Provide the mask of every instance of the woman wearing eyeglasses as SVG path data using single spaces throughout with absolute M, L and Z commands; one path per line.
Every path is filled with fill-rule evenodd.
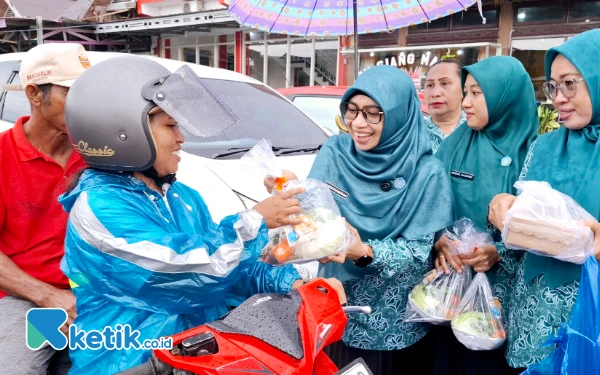
M 455 218 L 468 217 L 479 229 L 486 229 L 488 205 L 494 196 L 500 193 L 517 193 L 513 186 L 525 162 L 528 149 L 536 139 L 539 126 L 534 89 L 530 77 L 521 63 L 516 58 L 505 56 L 494 56 L 462 69 L 461 78 L 464 94 L 462 105 L 467 117 L 467 126 L 460 127 L 442 143 L 436 155 L 444 164 L 452 185 Z M 438 253 L 436 267 L 447 272 L 449 266 L 460 272 L 467 266 L 471 266 L 477 272 L 486 272 L 495 296 L 499 298 L 504 308 L 508 306 L 508 291 L 513 278 L 514 253 L 507 253 L 499 235 L 495 234 L 496 243 L 480 247 L 472 253 L 458 256 L 450 253 L 444 237 L 437 242 L 435 247 Z M 458 342 L 447 327 L 435 327 L 437 364 L 447 361 L 448 365 L 440 368 L 436 367 L 436 374 L 474 374 L 499 375 L 510 373 L 501 349 L 493 351 L 471 351 Z M 449 354 L 443 350 L 450 350 Z
M 334 275 L 344 283 L 349 305 L 370 305 L 374 312 L 369 315 L 355 313 L 350 315 L 342 343 L 329 349 L 329 354 L 340 368 L 358 357 L 362 357 L 375 374 L 431 374 L 432 350 L 427 337 L 428 325 L 404 322 L 408 295 L 411 289 L 432 266 L 430 256 L 435 233 L 452 223 L 452 200 L 449 182 L 442 165 L 432 154 L 430 142 L 421 112 L 419 100 L 413 82 L 407 74 L 394 67 L 380 66 L 366 70 L 342 97 L 341 112 L 350 133 L 331 137 L 318 154 L 309 177 L 325 182 L 329 185 L 342 214 L 353 228 L 355 242 L 346 253 L 330 257 L 331 262 L 321 266 L 320 275 Z M 268 188 L 273 182 L 265 181 Z
M 600 133 L 600 79 L 597 65 L 600 58 L 600 29 L 580 34 L 562 45 L 551 49 L 547 52 L 545 62 L 547 83 L 544 84 L 544 91 L 559 113 L 564 125 L 560 129 L 540 137 L 530 151 L 520 179 L 546 181 L 554 188 L 573 198 L 596 219 L 600 219 L 600 144 L 598 140 Z M 520 257 L 516 269 L 516 280 L 511 297 L 512 301 L 508 316 L 508 349 L 506 354 L 509 365 L 516 368 L 523 368 L 541 361 L 554 350 L 556 346 L 542 346 L 549 336 L 556 333 L 561 324 L 568 321 L 577 297 L 581 266 L 529 253 L 519 252 Z M 495 197 L 490 206 L 489 220 L 501 230 L 508 210 L 515 200 L 515 195 L 502 194 Z M 598 240 L 600 233 L 596 224 L 591 226 Z M 600 258 L 597 245 L 596 258 Z

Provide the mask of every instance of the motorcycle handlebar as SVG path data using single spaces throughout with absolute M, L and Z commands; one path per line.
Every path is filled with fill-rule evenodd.
M 365 314 L 369 314 L 373 311 L 372 310 L 370 306 L 343 306 L 342 308 L 343 310 L 346 314 L 356 312 L 360 312 Z

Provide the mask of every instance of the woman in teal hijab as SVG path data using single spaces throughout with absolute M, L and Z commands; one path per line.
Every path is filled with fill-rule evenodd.
M 540 137 L 531 149 L 521 175 L 521 179 L 528 180 L 547 181 L 554 188 L 571 197 L 598 220 L 600 216 L 600 73 L 598 66 L 600 55 L 600 30 L 593 30 L 578 35 L 560 46 L 547 51 L 545 63 L 547 84 L 543 85 L 547 96 L 557 110 L 564 124 L 560 129 Z M 542 346 L 549 334 L 554 335 L 561 324 L 569 320 L 577 295 L 581 266 L 529 253 L 517 252 L 520 256 L 517 266 L 515 285 L 512 291 L 508 320 L 509 325 L 508 336 L 507 361 L 512 367 L 523 368 L 541 361 L 554 350 L 555 346 Z M 514 195 L 503 194 L 494 198 L 490 206 L 489 220 L 498 228 L 502 228 L 507 211 L 515 200 Z
M 448 137 L 439 149 L 436 155 L 444 164 L 451 180 L 455 201 L 455 217 L 469 217 L 480 229 L 485 227 L 488 204 L 495 195 L 505 192 L 515 192 L 513 184 L 517 180 L 528 150 L 535 139 L 539 126 L 534 89 L 529 76 L 521 63 L 516 58 L 505 56 L 494 56 L 463 68 L 461 76 L 465 97 L 463 101 L 463 108 L 467 115 L 468 127 L 461 127 Z
M 525 161 L 527 151 L 536 138 L 539 125 L 533 84 L 522 64 L 516 58 L 505 56 L 494 56 L 464 68 L 461 75 L 464 91 L 463 108 L 467 116 L 467 126 L 459 128 L 443 142 L 436 155 L 444 164 L 451 182 L 455 205 L 454 210 L 455 219 L 462 217 L 470 218 L 479 229 L 486 229 L 488 205 L 494 196 L 501 193 L 516 193 L 513 184 L 517 180 Z M 460 272 L 465 265 L 472 266 L 476 272 L 486 272 L 494 293 L 506 310 L 514 259 L 501 242 L 481 247 L 471 254 L 456 256 L 449 253 L 442 238 L 436 245 L 439 254 L 436 264 L 438 269 L 448 269 L 446 262 Z M 502 374 L 510 371 L 503 357 L 503 349 L 487 352 L 473 352 L 460 345 L 445 326 L 435 331 L 437 341 L 448 347 L 458 347 L 450 357 L 447 370 L 436 371 L 437 373 L 486 374 Z M 501 241 L 500 236 L 490 231 L 497 241 Z
M 440 162 L 432 155 L 429 137 L 420 110 L 420 103 L 413 82 L 407 74 L 394 67 L 378 66 L 365 71 L 342 97 L 341 112 L 350 133 L 331 137 L 319 152 L 309 177 L 328 183 L 343 216 L 355 230 L 356 242 L 346 253 L 332 258 L 335 262 L 322 265 L 320 275 L 339 278 L 344 284 L 349 304 L 371 306 L 374 312 L 369 315 L 354 313 L 350 315 L 342 343 L 332 346 L 328 352 L 338 366 L 344 366 L 358 357 L 363 357 L 375 374 L 430 374 L 432 351 L 426 337 L 428 325 L 404 322 L 408 294 L 412 288 L 432 266 L 430 256 L 435 233 L 452 223 L 452 198 L 448 179 Z

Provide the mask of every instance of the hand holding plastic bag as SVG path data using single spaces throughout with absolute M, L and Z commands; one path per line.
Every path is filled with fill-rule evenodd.
M 584 225 L 584 222 L 590 220 L 595 221 L 595 219 L 570 197 L 555 190 L 546 182 L 530 181 L 518 181 L 514 186 L 521 192 L 508 212 L 502 234 L 502 238 L 508 249 L 527 250 L 537 255 L 553 257 L 560 260 L 579 264 L 583 264 L 587 258 L 594 254 L 593 244 L 595 239 L 590 228 Z
M 472 350 L 492 350 L 501 347 L 506 339 L 506 333 L 502 324 L 501 306 L 499 300 L 493 296 L 489 282 L 485 273 L 477 273 L 465 294 L 458 308 L 458 313 L 451 323 L 452 329 L 457 339 L 468 348 Z
M 302 181 L 294 180 L 287 183 L 283 189 L 285 191 L 298 187 L 305 187 L 305 192 L 296 196 L 304 212 L 293 216 L 303 218 L 303 224 L 283 227 L 270 232 L 270 240 L 260 256 L 262 260 L 271 264 L 294 263 L 303 263 L 321 259 L 334 254 L 345 251 L 353 242 L 353 236 L 342 217 L 327 185 L 313 179 L 307 179 Z
M 276 157 L 269 142 L 264 139 L 257 144 L 245 154 L 241 157 L 241 163 L 244 168 L 257 169 L 266 176 L 275 180 L 275 186 L 272 192 L 281 192 L 287 180 L 285 178 L 281 169 L 276 166 Z
M 330 190 L 326 184 L 312 179 L 285 181 L 280 169 L 274 167 L 275 157 L 269 144 L 264 140 L 244 156 L 245 162 L 259 167 L 268 176 L 282 179 L 280 187 L 273 190 L 273 195 L 296 188 L 303 187 L 305 191 L 295 197 L 299 202 L 303 212 L 292 217 L 302 218 L 302 223 L 294 226 L 286 226 L 269 231 L 270 240 L 261 253 L 261 259 L 270 264 L 299 263 L 305 263 L 321 259 L 334 254 L 345 251 L 352 243 L 354 238 L 341 215 Z
M 406 311 L 406 322 L 426 322 L 434 324 L 448 324 L 456 315 L 458 307 L 472 280 L 472 270 L 471 266 L 466 266 L 463 272 L 459 273 L 451 267 L 449 274 L 434 269 L 426 274 L 421 282 L 415 286 L 409 295 Z M 470 219 L 463 218 L 455 223 L 451 228 L 445 230 L 444 234 L 451 245 L 451 254 L 456 255 L 465 254 L 475 251 L 478 247 L 492 242 L 492 238 L 485 232 L 477 230 Z

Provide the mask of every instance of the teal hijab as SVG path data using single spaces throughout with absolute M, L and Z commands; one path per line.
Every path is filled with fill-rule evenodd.
M 308 177 L 329 183 L 342 215 L 357 229 L 363 241 L 403 238 L 414 239 L 436 232 L 452 223 L 452 198 L 448 179 L 440 162 L 432 155 L 429 137 L 420 108 L 420 102 L 412 80 L 407 74 L 396 68 L 388 66 L 376 66 L 365 71 L 342 97 L 342 102 L 346 102 L 356 95 L 361 94 L 368 96 L 378 104 L 384 113 L 384 126 L 379 144 L 373 149 L 364 152 L 356 147 L 349 133 L 331 137 L 319 152 Z M 360 269 L 349 262 L 341 266 L 333 263 L 321 268 L 321 274 L 328 277 L 334 276 L 345 280 L 369 273 L 368 269 Z M 381 188 L 387 184 L 391 186 L 389 190 Z
M 495 56 L 483 60 L 475 64 L 462 69 L 461 74 L 463 88 L 468 73 L 472 75 L 482 89 L 488 111 L 489 121 L 487 126 L 481 130 L 474 130 L 467 126 L 458 127 L 441 145 L 436 155 L 444 164 L 450 178 L 455 201 L 455 219 L 466 217 L 470 219 L 480 228 L 485 228 L 489 203 L 495 195 L 502 193 L 516 194 L 513 184 L 517 181 L 530 145 L 536 138 L 539 126 L 534 90 L 530 77 L 520 62 L 516 58 L 505 56 Z
M 560 46 L 548 50 L 545 60 L 546 80 L 550 80 L 552 63 L 559 53 L 564 56 L 579 70 L 585 81 L 579 84 L 578 88 L 585 84 L 589 90 L 593 110 L 591 123 L 581 130 L 570 130 L 564 126 L 557 130 L 543 136 L 537 142 L 527 178 L 527 180 L 547 181 L 555 189 L 571 197 L 595 218 L 600 221 L 600 144 L 599 140 L 600 130 L 600 71 L 598 65 L 600 58 L 600 30 L 593 30 L 578 35 Z M 525 277 L 527 282 L 542 274 L 546 275 L 545 280 L 553 289 L 580 278 L 581 266 L 527 253 L 525 264 Z

